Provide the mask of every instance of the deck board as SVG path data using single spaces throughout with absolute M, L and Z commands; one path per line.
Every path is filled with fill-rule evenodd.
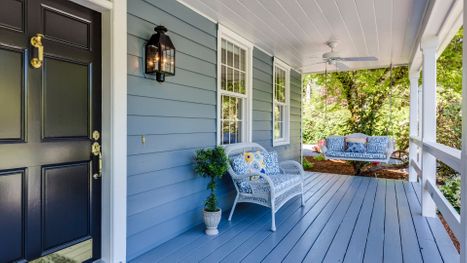
M 251 204 L 240 204 L 231 222 L 226 221 L 228 215 L 224 214 L 219 228 L 220 234 L 214 237 L 204 235 L 203 226 L 198 226 L 165 243 L 131 262 L 318 262 L 458 262 L 459 255 L 438 218 L 426 218 L 421 215 L 421 210 L 419 194 L 420 184 L 401 181 L 317 173 L 308 173 L 305 182 L 305 207 L 300 207 L 300 198 L 294 198 L 282 207 L 276 214 L 277 232 L 270 232 L 271 215 L 269 209 Z
M 368 236 L 365 251 L 364 258 L 364 262 L 372 263 L 375 262 L 382 262 L 383 258 L 385 226 L 385 216 L 386 204 L 385 200 L 386 192 L 386 180 L 378 180 L 377 192 L 374 203 Z
M 458 262 L 459 258 L 456 253 L 457 251 L 454 246 L 453 247 L 449 236 L 445 230 L 441 222 L 437 217 L 433 218 L 426 217 L 426 219 L 429 225 L 438 248 L 440 252 L 441 256 L 445 262 Z M 421 188 L 417 185 L 412 184 L 413 189 L 414 189 L 417 196 L 419 203 L 421 199 Z
M 329 262 L 362 262 L 364 256 L 366 243 L 375 199 L 378 184 L 376 180 L 371 180 L 367 191 L 364 198 L 364 202 L 360 210 L 357 221 L 353 230 L 350 234 L 350 240 L 347 245 L 346 239 L 335 239 L 337 242 L 332 244 L 325 259 Z
M 338 217 L 338 213 L 334 213 L 331 219 L 321 233 L 313 245 L 304 259 L 305 262 L 310 262 L 315 260 L 318 262 L 322 262 L 324 259 L 328 250 L 331 244 L 335 239 L 338 243 L 341 237 L 337 235 L 338 231 L 344 229 L 344 231 L 347 229 L 353 229 L 353 228 L 366 192 L 367 190 L 370 179 L 368 178 L 364 178 L 360 185 L 345 213 L 346 214 L 342 213 L 342 217 Z M 347 243 L 342 243 L 342 247 L 345 248 L 347 247 Z M 336 212 L 340 211 L 338 208 Z M 343 241 L 345 242 L 345 238 Z M 347 232 L 351 233 L 350 231 Z
M 396 201 L 395 188 L 395 184 L 393 180 L 388 180 L 386 186 L 386 206 L 385 223 L 384 242 L 384 246 L 383 257 L 385 262 L 392 262 L 397 263 L 402 262 L 402 254 L 400 232 L 399 220 L 398 209 Z
M 413 223 L 404 189 L 403 184 L 396 184 L 396 194 L 398 203 L 400 223 L 401 245 L 403 257 L 404 262 L 411 262 L 415 263 L 419 262 L 423 262 L 415 227 Z

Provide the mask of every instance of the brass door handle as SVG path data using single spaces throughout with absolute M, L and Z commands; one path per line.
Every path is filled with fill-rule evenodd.
M 42 42 L 43 35 L 39 33 L 36 34 L 36 35 L 31 38 L 30 42 L 33 47 L 37 48 L 38 52 L 38 54 L 37 58 L 32 58 L 30 63 L 33 68 L 37 68 L 36 69 L 41 67 L 44 59 L 44 48 Z
M 91 146 L 91 150 L 92 154 L 98 158 L 98 172 L 94 174 L 93 173 L 93 178 L 96 179 L 98 179 L 102 177 L 103 162 L 102 157 L 101 147 L 99 143 L 98 142 L 94 142 Z

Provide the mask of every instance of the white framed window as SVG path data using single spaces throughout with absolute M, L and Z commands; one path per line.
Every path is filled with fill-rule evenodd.
M 218 96 L 217 123 L 217 144 L 221 145 L 245 142 L 250 142 L 252 135 L 252 126 L 251 122 L 252 118 L 252 55 L 253 45 L 233 32 L 224 27 L 219 24 L 218 39 L 218 75 L 217 92 Z
M 279 59 L 274 58 L 274 65 L 273 74 L 274 78 L 273 82 L 273 146 L 285 145 L 290 143 L 290 67 Z

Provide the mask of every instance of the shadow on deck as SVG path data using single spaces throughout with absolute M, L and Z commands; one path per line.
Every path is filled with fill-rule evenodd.
M 300 199 L 296 198 L 290 201 L 280 209 L 276 216 L 277 231 L 273 233 L 270 229 L 270 210 L 256 205 L 240 203 L 231 222 L 227 222 L 225 213 L 219 229 L 220 235 L 213 237 L 204 235 L 203 226 L 198 226 L 165 243 L 131 262 L 273 262 L 440 262 L 459 262 L 459 255 L 443 226 L 438 218 L 425 218 L 421 216 L 420 195 L 420 185 L 416 183 L 363 177 L 316 173 L 308 173 L 305 182 L 305 207 L 300 207 Z

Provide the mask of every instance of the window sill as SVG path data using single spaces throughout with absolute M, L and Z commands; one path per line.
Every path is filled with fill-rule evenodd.
M 276 140 L 278 141 L 273 141 L 273 147 L 280 146 L 289 145 L 290 143 L 290 141 L 280 140 Z

